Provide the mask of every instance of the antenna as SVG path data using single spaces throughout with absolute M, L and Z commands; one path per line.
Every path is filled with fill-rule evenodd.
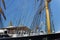
M 9 26 L 13 26 L 12 21 L 10 21 Z

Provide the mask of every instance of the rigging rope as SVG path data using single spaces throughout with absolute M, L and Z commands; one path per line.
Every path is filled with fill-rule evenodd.
M 32 29 L 37 26 L 39 27 L 40 21 L 41 14 L 40 16 L 39 11 L 39 9 L 34 16 L 32 23 L 30 27 L 32 27 Z M 35 2 L 36 2 L 36 1 L 35 0 Z M 35 5 L 36 5 L 36 4 L 35 3 Z M 36 6 L 35 7 L 36 9 Z

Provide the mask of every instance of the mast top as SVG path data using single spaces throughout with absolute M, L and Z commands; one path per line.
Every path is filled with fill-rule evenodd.
M 51 1 L 51 0 L 47 0 L 49 4 Z

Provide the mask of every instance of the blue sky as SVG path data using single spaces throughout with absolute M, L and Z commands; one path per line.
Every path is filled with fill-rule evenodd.
M 35 7 L 34 3 L 35 5 L 34 0 L 5 0 L 6 6 L 6 10 L 3 9 L 6 16 L 7 20 L 5 20 L 7 21 L 3 20 L 4 24 L 4 27 L 8 26 L 10 21 L 12 21 L 13 25 L 16 26 L 18 25 L 19 20 L 17 19 L 20 19 L 20 22 L 21 24 L 29 27 L 30 26 L 33 19 L 34 13 L 34 5 Z M 60 5 L 60 0 L 52 0 L 50 6 L 52 11 L 54 23 L 55 29 L 55 31 L 60 31 L 60 7 L 59 3 Z M 3 8 L 3 4 L 2 7 Z M 38 4 L 38 3 L 37 2 L 37 4 Z
M 60 0 L 52 0 L 51 4 L 51 8 L 53 15 L 53 17 L 55 28 L 56 31 L 60 31 L 60 21 L 59 23 L 60 19 L 60 7 L 59 3 L 60 5 Z

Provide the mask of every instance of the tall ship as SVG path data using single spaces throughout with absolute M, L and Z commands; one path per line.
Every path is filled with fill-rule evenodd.
M 41 2 L 39 3 L 39 7 L 37 8 L 37 11 L 34 12 L 36 14 L 34 15 L 30 28 L 21 24 L 21 25 L 19 25 L 20 19 L 18 23 L 19 26 L 13 26 L 12 21 L 10 21 L 9 26 L 4 28 L 4 26 L 3 26 L 2 18 L 1 15 L 4 17 L 5 20 L 7 20 L 6 16 L 5 15 L 3 9 L 6 10 L 8 8 L 6 7 L 5 2 L 4 0 L 0 0 L 0 40 L 60 40 L 60 33 L 55 33 L 54 24 L 52 19 L 52 16 L 51 17 L 52 14 L 50 9 L 50 3 L 52 0 L 37 0 L 35 1 L 36 4 L 36 1 L 38 2 L 39 1 Z M 44 30 L 42 30 L 42 27 L 44 28 L 44 24 L 45 24 L 45 29 Z M 36 5 L 34 6 L 34 11 L 36 9 Z M 44 11 L 44 19 L 42 15 L 43 15 L 43 11 Z M 1 3 L 2 3 L 4 8 L 2 8 Z M 45 11 L 44 10 L 45 10 Z M 43 22 L 44 21 L 44 22 Z

